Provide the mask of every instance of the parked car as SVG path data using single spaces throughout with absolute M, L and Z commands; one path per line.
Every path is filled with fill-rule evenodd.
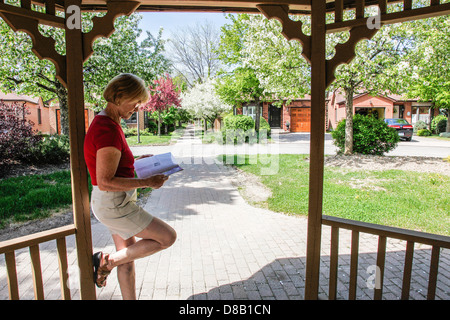
M 384 119 L 388 126 L 396 129 L 400 138 L 400 139 L 404 139 L 408 141 L 411 141 L 413 133 L 413 127 L 407 120 L 400 118 L 391 118 L 389 119 Z

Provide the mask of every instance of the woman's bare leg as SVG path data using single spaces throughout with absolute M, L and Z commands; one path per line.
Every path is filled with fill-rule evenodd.
M 142 231 L 135 236 L 142 240 L 135 241 L 134 237 L 126 240 L 117 235 L 113 235 L 113 239 L 115 243 L 117 251 L 109 256 L 108 261 L 108 270 L 118 266 L 118 277 L 123 299 L 136 299 L 135 290 L 135 281 L 134 260 L 148 256 L 171 246 L 176 241 L 176 234 L 175 230 L 163 221 L 155 217 L 149 225 Z

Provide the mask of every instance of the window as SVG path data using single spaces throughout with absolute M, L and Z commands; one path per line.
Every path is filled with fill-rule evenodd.
M 254 121 L 256 121 L 256 115 L 257 107 L 255 106 L 244 106 L 243 109 L 243 115 L 251 116 Z M 260 116 L 262 116 L 262 107 L 260 107 Z
M 37 112 L 38 124 L 42 124 L 41 113 L 41 109 L 39 108 L 38 107 Z

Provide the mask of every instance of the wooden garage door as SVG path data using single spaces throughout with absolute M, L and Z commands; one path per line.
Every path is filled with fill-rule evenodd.
M 310 132 L 310 127 L 311 109 L 309 108 L 291 108 L 291 132 Z

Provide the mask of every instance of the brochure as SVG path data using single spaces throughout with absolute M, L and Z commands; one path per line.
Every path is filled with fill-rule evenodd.
M 184 170 L 176 162 L 171 152 L 168 153 L 160 154 L 149 157 L 139 159 L 135 161 L 134 165 L 136 173 L 139 178 L 147 178 L 151 176 L 159 174 L 163 174 L 167 176 L 172 174 Z

